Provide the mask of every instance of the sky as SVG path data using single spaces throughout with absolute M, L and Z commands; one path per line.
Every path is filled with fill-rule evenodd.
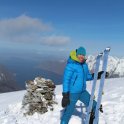
M 111 47 L 111 55 L 119 57 L 124 57 L 124 1 L 122 0 L 0 0 L 0 52 L 4 54 L 8 54 L 15 53 L 15 54 L 23 52 L 28 53 L 32 53 L 40 55 L 44 55 L 61 56 L 67 56 L 71 50 L 76 49 L 81 46 L 85 47 L 87 51 L 87 55 L 91 54 L 94 55 L 102 51 L 107 47 Z

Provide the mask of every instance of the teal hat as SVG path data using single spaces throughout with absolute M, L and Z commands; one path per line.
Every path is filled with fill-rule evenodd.
M 83 47 L 78 47 L 80 48 L 76 49 L 76 57 L 78 55 L 82 55 L 86 56 L 86 49 Z

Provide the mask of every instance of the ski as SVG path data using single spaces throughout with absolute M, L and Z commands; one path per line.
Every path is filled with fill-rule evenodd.
M 103 60 L 102 71 L 104 71 L 104 72 L 101 76 L 99 88 L 97 100 L 97 103 L 95 113 L 95 118 L 93 122 L 93 124 L 98 124 L 99 122 L 99 110 L 101 105 L 102 95 L 103 90 L 104 86 L 105 76 L 107 67 L 108 57 L 110 50 L 109 46 L 108 49 L 107 47 L 104 51 Z
M 94 73 L 94 77 L 92 87 L 90 100 L 87 112 L 85 124 L 89 124 L 90 115 L 91 113 L 92 107 L 94 96 L 94 94 L 96 86 L 97 79 L 99 67 L 100 65 L 100 61 L 103 54 L 104 53 L 100 53 L 96 58 L 95 69 Z

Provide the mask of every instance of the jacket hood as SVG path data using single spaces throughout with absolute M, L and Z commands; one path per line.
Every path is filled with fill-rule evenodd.
M 79 62 L 80 62 L 76 55 L 76 50 L 72 50 L 70 53 L 70 55 L 71 59 L 76 61 Z

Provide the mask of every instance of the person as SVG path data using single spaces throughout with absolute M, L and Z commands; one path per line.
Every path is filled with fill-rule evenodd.
M 62 103 L 62 107 L 66 108 L 65 109 L 61 118 L 61 124 L 68 124 L 75 107 L 76 102 L 79 100 L 84 103 L 86 107 L 88 107 L 90 99 L 90 95 L 88 91 L 86 89 L 86 81 L 93 80 L 93 78 L 94 74 L 92 74 L 89 72 L 88 65 L 86 63 L 86 49 L 83 47 L 79 47 L 78 49 L 74 50 L 71 51 L 64 71 L 63 82 L 63 89 L 62 96 L 63 94 Z M 90 124 L 93 124 L 94 114 L 94 113 L 96 106 L 96 102 L 97 101 L 93 100 L 92 112 L 90 118 Z M 104 72 L 99 72 L 98 74 L 100 78 L 100 75 Z

